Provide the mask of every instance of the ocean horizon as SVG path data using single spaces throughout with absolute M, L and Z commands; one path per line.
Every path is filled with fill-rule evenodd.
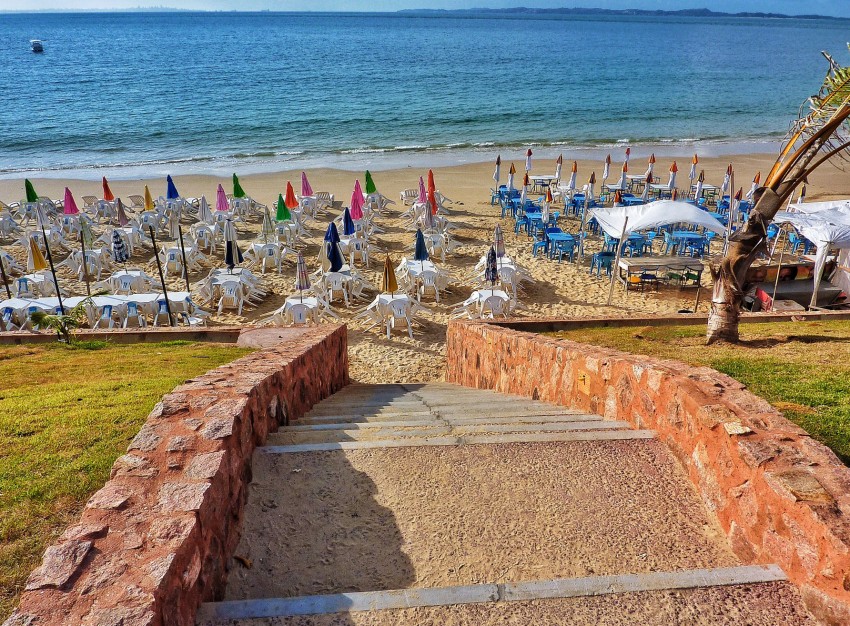
M 8 13 L 0 22 L 0 120 L 0 177 L 135 178 L 165 174 L 220 174 L 235 170 L 247 173 L 321 167 L 357 170 L 448 165 L 491 160 L 498 152 L 509 158 L 530 146 L 542 157 L 595 158 L 628 146 L 665 156 L 774 152 L 801 104 L 817 89 L 827 66 L 819 51 L 847 54 L 842 20 L 699 17 L 484 15 L 410 15 L 402 13 L 284 13 L 146 12 L 120 13 Z M 45 39 L 45 54 L 30 53 L 30 38 Z

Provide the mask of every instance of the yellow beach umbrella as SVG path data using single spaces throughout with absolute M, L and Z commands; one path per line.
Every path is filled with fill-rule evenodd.
M 144 195 L 144 210 L 154 210 L 155 206 L 154 205 L 153 199 L 148 186 L 145 184 Z
M 396 275 L 389 256 L 387 254 L 384 266 L 381 286 L 382 292 L 392 294 L 398 290 Z
M 27 267 L 28 271 L 41 271 L 47 269 L 48 265 L 34 238 L 30 236 L 29 245 L 29 252 L 27 262 Z

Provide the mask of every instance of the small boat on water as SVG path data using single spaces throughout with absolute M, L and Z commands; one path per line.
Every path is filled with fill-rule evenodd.
M 31 48 L 32 48 L 32 52 L 37 53 L 43 53 L 44 49 L 42 40 L 34 39 L 30 40 Z

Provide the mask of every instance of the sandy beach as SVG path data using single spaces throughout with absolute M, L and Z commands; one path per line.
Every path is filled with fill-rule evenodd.
M 431 312 L 418 317 L 413 340 L 398 331 L 390 341 L 376 329 L 366 331 L 350 318 L 369 301 L 347 307 L 338 301 L 334 309 L 348 322 L 352 378 L 364 382 L 420 382 L 438 380 L 443 376 L 444 339 L 451 311 L 476 288 L 464 279 L 491 244 L 494 227 L 500 222 L 505 232 L 507 253 L 529 271 L 535 282 L 524 284 L 520 299 L 523 317 L 622 316 L 672 313 L 694 307 L 696 291 L 662 288 L 657 292 L 625 294 L 618 286 L 611 307 L 606 306 L 609 280 L 589 276 L 589 254 L 602 247 L 599 237 L 589 237 L 584 261 L 560 263 L 531 255 L 531 240 L 524 234 L 514 235 L 511 219 L 501 220 L 499 207 L 490 205 L 493 164 L 488 162 L 433 169 L 438 190 L 453 201 L 448 219 L 457 228 L 452 232 L 461 247 L 447 257 L 444 266 L 456 279 L 440 303 L 422 300 Z M 415 186 L 427 170 L 410 168 L 373 172 L 378 191 L 397 203 L 374 222 L 385 230 L 370 241 L 382 251 L 372 256 L 371 268 L 358 268 L 377 286 L 386 252 L 390 254 L 394 265 L 413 252 L 414 232 L 407 229 L 398 192 Z M 211 323 L 251 325 L 279 307 L 294 290 L 294 255 L 288 255 L 280 275 L 272 270 L 264 275 L 265 288 L 271 293 L 258 307 L 246 309 L 241 317 L 230 311 L 213 315 Z M 707 183 L 720 184 L 727 165 L 733 162 L 736 174 L 735 185 L 747 191 L 757 170 L 766 176 L 776 156 L 749 154 L 700 161 L 699 168 L 705 170 Z M 275 173 L 239 176 L 246 193 L 256 200 L 272 206 L 289 181 L 300 190 L 300 170 Z M 336 202 L 329 218 L 336 217 L 349 201 L 357 175 L 342 170 L 315 169 L 306 171 L 314 190 L 334 193 Z M 808 187 L 807 201 L 850 197 L 850 179 L 840 170 L 827 164 L 813 176 Z M 81 207 L 83 195 L 102 196 L 101 184 L 90 180 L 32 179 L 39 194 L 59 199 L 68 185 Z M 174 179 L 182 196 L 214 198 L 218 182 L 230 191 L 230 180 L 205 175 L 180 176 Z M 119 198 L 142 193 L 146 183 L 155 197 L 165 193 L 165 180 L 159 178 L 151 180 L 110 180 L 111 189 Z M 310 271 L 316 269 L 319 246 L 327 220 L 307 223 L 310 235 L 301 246 Z M 222 251 L 203 262 L 203 270 L 190 275 L 195 302 L 207 310 L 214 308 L 194 295 L 195 285 L 212 267 L 223 267 Z M 13 202 L 24 196 L 23 180 L 0 180 L 0 201 Z M 593 170 L 601 182 L 602 162 L 578 161 L 578 185 L 584 184 Z M 259 218 L 237 225 L 240 243 L 255 239 L 260 231 Z M 522 152 L 503 154 L 502 182 L 512 161 L 516 164 L 518 185 L 525 165 Z M 60 285 L 73 294 L 85 294 L 85 286 L 67 271 L 60 270 Z M 156 268 L 149 246 L 130 261 L 155 276 Z M 679 187 L 686 187 L 691 158 L 677 158 Z M 532 174 L 554 174 L 554 161 L 536 159 Z M 672 159 L 664 158 L 657 161 L 654 174 L 665 182 Z M 3 249 L 25 264 L 26 253 L 21 245 L 3 245 Z M 580 230 L 577 218 L 561 219 L 559 225 L 572 234 Z M 646 159 L 634 158 L 629 166 L 631 174 L 642 174 L 646 168 Z M 610 182 L 619 177 L 621 154 L 613 153 Z M 184 290 L 182 278 L 168 278 L 169 289 Z M 709 292 L 703 287 L 699 311 L 706 311 Z M 566 153 L 563 178 L 567 177 L 572 162 Z M 704 273 L 704 285 L 710 282 L 709 272 Z M 711 252 L 719 252 L 720 246 L 714 245 Z M 57 253 L 57 262 L 66 255 Z

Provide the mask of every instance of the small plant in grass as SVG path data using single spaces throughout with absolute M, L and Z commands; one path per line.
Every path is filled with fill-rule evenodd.
M 93 302 L 92 297 L 88 297 L 83 300 L 74 307 L 63 314 L 50 314 L 43 311 L 36 311 L 31 314 L 31 318 L 34 324 L 40 328 L 47 328 L 55 331 L 60 342 L 71 344 L 73 341 L 73 332 L 85 323 L 87 319 L 86 312 L 86 307 Z

